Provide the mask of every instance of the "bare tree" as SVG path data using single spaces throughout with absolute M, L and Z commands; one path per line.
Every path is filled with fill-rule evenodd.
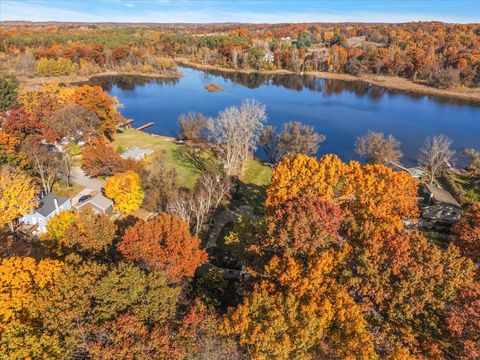
M 283 125 L 283 127 L 279 137 L 278 146 L 278 150 L 281 157 L 292 157 L 298 154 L 302 154 L 311 155 L 316 153 L 321 143 L 325 141 L 326 137 L 323 135 L 319 134 L 314 130 L 313 126 L 309 126 L 297 121 L 289 121 Z
M 358 154 L 367 158 L 367 163 L 388 165 L 392 163 L 398 163 L 403 155 L 400 149 L 400 141 L 391 135 L 385 137 L 383 133 L 369 131 L 365 136 L 357 138 L 355 146 L 355 150 Z
M 275 133 L 275 129 L 272 125 L 267 125 L 262 128 L 259 138 L 259 143 L 263 148 L 268 158 L 271 163 L 276 163 L 278 156 L 278 151 L 277 147 L 278 147 L 279 136 Z
M 150 170 L 144 169 L 142 172 L 142 185 L 145 195 L 142 206 L 146 208 L 147 210 L 155 212 L 163 210 L 169 201 L 171 199 L 175 198 L 179 191 L 177 170 L 169 166 L 162 155 L 156 155 L 153 159 L 149 167 Z
M 77 143 L 86 137 L 95 135 L 96 129 L 100 124 L 100 119 L 96 113 L 82 106 L 72 103 L 68 103 L 62 107 L 51 115 L 47 120 L 49 127 L 59 134 L 61 137 L 73 142 Z
M 285 123 L 280 134 L 276 134 L 274 127 L 269 125 L 264 127 L 260 134 L 259 142 L 263 147 L 270 161 L 274 163 L 278 160 L 285 157 L 292 157 L 299 154 L 311 155 L 316 153 L 320 145 L 326 138 L 325 136 L 315 132 L 314 128 L 297 121 L 290 121 Z
M 480 151 L 473 149 L 466 149 L 464 153 L 470 160 L 470 162 L 467 168 L 468 172 L 469 172 L 470 176 L 477 177 L 480 175 Z
M 433 137 L 428 137 L 425 141 L 424 147 L 420 150 L 419 161 L 420 166 L 424 167 L 430 173 L 430 184 L 434 181 L 436 176 L 445 172 L 452 165 L 450 164 L 455 153 L 451 148 L 452 140 L 445 135 L 441 134 Z
M 50 193 L 55 182 L 61 171 L 63 163 L 57 153 L 50 148 L 50 146 L 31 142 L 24 143 L 24 149 L 31 159 L 36 173 L 40 178 L 44 193 Z
M 228 198 L 230 194 L 233 185 L 228 179 L 224 178 L 217 174 L 209 173 L 205 173 L 198 181 L 195 190 L 190 193 L 185 193 L 174 199 L 170 200 L 167 206 L 167 211 L 177 215 L 189 223 L 192 231 L 196 236 L 200 235 L 205 229 L 209 221 L 214 210 L 218 208 L 222 201 Z
M 262 104 L 255 100 L 245 100 L 239 107 L 231 106 L 220 112 L 218 117 L 209 121 L 208 127 L 211 133 L 211 137 L 223 166 L 226 175 L 238 175 L 241 171 L 250 151 L 255 150 L 260 132 L 267 118 L 265 105 Z
M 179 135 L 181 139 L 190 140 L 197 140 L 201 137 L 201 133 L 204 129 L 206 125 L 206 117 L 200 113 L 190 112 L 187 114 L 181 114 L 178 119 L 179 131 Z

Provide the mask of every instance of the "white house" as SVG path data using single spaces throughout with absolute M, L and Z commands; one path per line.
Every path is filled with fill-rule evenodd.
M 31 213 L 23 216 L 19 220 L 21 223 L 29 225 L 36 225 L 39 233 L 43 233 L 46 232 L 46 226 L 49 220 L 56 215 L 65 210 L 69 210 L 72 208 L 70 199 L 61 198 L 56 196 L 52 194 L 48 194 L 40 200 L 39 206 Z
M 78 198 L 77 202 L 74 203 L 74 208 L 79 212 L 85 209 L 90 208 L 97 214 L 104 214 L 110 216 L 114 215 L 113 205 L 113 201 L 109 199 L 104 196 L 99 192 L 95 192 L 97 193 L 92 193 L 83 195 Z
M 145 157 L 154 153 L 154 150 L 148 149 L 144 149 L 136 147 L 132 147 L 120 155 L 123 159 L 128 159 L 139 160 L 143 160 Z

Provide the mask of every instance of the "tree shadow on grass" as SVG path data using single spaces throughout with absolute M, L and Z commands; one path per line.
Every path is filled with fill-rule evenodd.
M 237 207 L 243 205 L 249 205 L 253 207 L 253 215 L 261 216 L 265 214 L 266 186 L 263 186 L 250 183 L 246 183 L 238 180 L 238 184 L 237 193 L 231 203 L 231 207 Z
M 187 147 L 183 147 L 174 150 L 173 154 L 175 159 L 189 167 L 195 169 L 198 173 L 211 172 L 219 172 L 220 170 L 218 164 L 212 159 L 205 158 L 200 156 L 200 152 L 196 152 L 194 149 Z

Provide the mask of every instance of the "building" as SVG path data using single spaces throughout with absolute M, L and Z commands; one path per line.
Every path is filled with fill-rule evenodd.
M 48 194 L 40 200 L 39 206 L 30 214 L 24 216 L 19 219 L 20 223 L 32 226 L 37 226 L 37 230 L 40 234 L 46 232 L 46 226 L 49 220 L 56 215 L 63 211 L 72 209 L 71 200 L 59 197 L 52 194 Z
M 392 161 L 389 161 L 390 165 L 395 169 L 409 173 L 412 177 L 417 178 L 421 178 L 427 175 L 426 171 L 423 169 L 419 167 L 415 167 L 407 168 L 403 166 L 402 165 Z
M 104 214 L 110 216 L 114 215 L 113 205 L 113 201 L 107 198 L 100 192 L 91 190 L 92 189 L 86 189 L 74 198 L 73 205 L 74 209 L 79 212 L 88 208 L 92 209 L 95 213 L 100 214 Z
M 449 226 L 458 221 L 463 213 L 461 206 L 450 193 L 434 184 L 429 184 L 427 183 L 422 185 L 421 190 L 421 194 L 422 200 L 420 204 L 421 215 L 427 222 L 442 225 Z
M 144 149 L 136 147 L 132 147 L 120 155 L 123 159 L 131 159 L 139 161 L 139 160 L 143 160 L 145 157 L 154 153 L 154 150 L 148 149 Z

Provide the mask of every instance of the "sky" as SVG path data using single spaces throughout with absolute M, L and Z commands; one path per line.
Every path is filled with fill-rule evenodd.
M 0 21 L 15 20 L 42 21 L 109 22 L 201 23 L 224 22 L 256 23 L 309 22 L 385 22 L 436 21 L 463 23 L 480 23 L 480 0 L 426 0 L 422 1 L 404 0 L 341 0 L 333 1 L 311 0 L 203 0 L 0 0 Z

